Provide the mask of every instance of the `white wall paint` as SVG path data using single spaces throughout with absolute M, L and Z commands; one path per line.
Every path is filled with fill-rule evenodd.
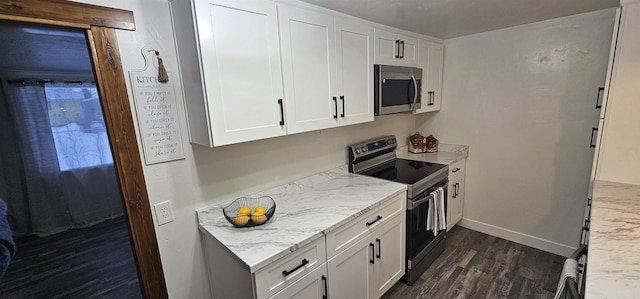
M 475 229 L 559 254 L 567 254 L 578 245 L 593 153 L 589 147 L 591 128 L 596 127 L 599 112 L 594 108 L 598 87 L 603 87 L 615 12 L 614 8 L 447 40 L 446 45 L 442 112 L 418 116 L 416 121 L 422 134 L 433 134 L 444 143 L 470 144 L 470 154 L 467 162 L 465 206 L 463 223 Z
M 184 109 L 180 109 L 182 129 L 185 139 L 185 160 L 145 166 L 144 171 L 151 204 L 171 200 L 175 214 L 175 221 L 156 228 L 162 263 L 170 298 L 211 298 L 199 235 L 195 210 L 243 195 L 264 189 L 345 164 L 346 160 L 346 145 L 390 133 L 403 137 L 412 134 L 415 127 L 415 117 L 411 115 L 398 115 L 378 117 L 374 122 L 341 128 L 313 132 L 210 149 L 188 144 L 188 139 Z M 164 0 L 135 0 L 131 1 L 86 0 L 82 2 L 134 11 L 137 31 L 118 31 L 117 36 L 125 72 L 141 68 L 143 63 L 140 53 L 141 47 L 151 47 L 160 51 L 167 70 L 173 74 L 171 81 L 176 87 L 176 92 L 181 93 L 181 84 L 178 77 L 177 59 L 170 19 L 168 2 Z M 181 108 L 184 102 L 180 95 L 177 100 Z

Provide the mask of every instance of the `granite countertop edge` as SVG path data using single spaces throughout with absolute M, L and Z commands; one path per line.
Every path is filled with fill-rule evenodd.
M 603 181 L 594 181 L 593 195 L 588 246 L 585 298 L 637 298 L 640 291 L 640 246 L 640 185 Z

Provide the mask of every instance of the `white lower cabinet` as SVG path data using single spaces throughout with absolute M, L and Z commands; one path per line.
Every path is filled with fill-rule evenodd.
M 358 242 L 338 254 L 327 262 L 329 282 L 329 298 L 379 298 L 404 275 L 405 267 L 405 215 L 400 213 L 383 223 Z
M 447 200 L 447 230 L 449 230 L 461 220 L 463 215 L 465 180 L 465 170 L 466 158 L 453 163 L 449 167 L 449 178 Z
M 301 278 L 269 299 L 312 299 L 316 298 L 320 299 L 327 298 L 327 268 L 325 263 L 315 270 Z
M 372 276 L 371 251 L 372 249 L 370 239 L 363 239 L 328 261 L 327 265 L 330 276 L 329 289 L 330 298 L 351 298 L 355 299 L 362 298 L 373 298 L 371 284 Z
M 213 236 L 203 233 L 204 246 L 210 285 L 214 298 L 254 298 L 258 299 L 287 298 L 379 298 L 405 274 L 405 242 L 406 192 L 402 192 L 347 223 L 325 234 L 321 237 L 253 272 Z M 261 249 L 256 244 L 256 251 Z

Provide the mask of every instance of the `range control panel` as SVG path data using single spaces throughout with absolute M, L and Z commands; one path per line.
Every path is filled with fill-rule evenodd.
M 349 146 L 349 154 L 353 161 L 358 158 L 359 158 L 379 152 L 390 149 L 395 149 L 397 146 L 397 139 L 392 135 L 387 136 L 367 141 Z

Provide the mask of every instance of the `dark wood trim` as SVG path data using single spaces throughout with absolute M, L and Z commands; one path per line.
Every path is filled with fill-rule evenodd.
M 111 144 L 129 225 L 133 248 L 138 268 L 140 283 L 145 298 L 168 298 L 166 286 L 150 207 L 150 203 L 145 181 L 126 84 L 114 28 L 119 29 L 135 30 L 133 12 L 59 0 L 0 0 L 0 19 L 82 28 L 87 29 L 88 40 L 95 70 L 97 83 L 104 112 L 107 129 Z
M 81 24 L 127 30 L 135 30 L 135 25 L 133 12 L 124 10 L 74 2 L 61 0 L 0 0 L 0 15 L 15 16 L 44 20 L 63 22 L 71 24 Z
M 108 133 L 114 155 L 114 159 L 125 203 L 135 255 L 137 261 L 143 292 L 146 298 L 168 298 L 153 222 L 140 154 L 137 141 L 132 113 L 120 58 L 115 30 L 102 27 L 92 27 L 89 32 L 92 37 L 94 53 L 94 65 Z

